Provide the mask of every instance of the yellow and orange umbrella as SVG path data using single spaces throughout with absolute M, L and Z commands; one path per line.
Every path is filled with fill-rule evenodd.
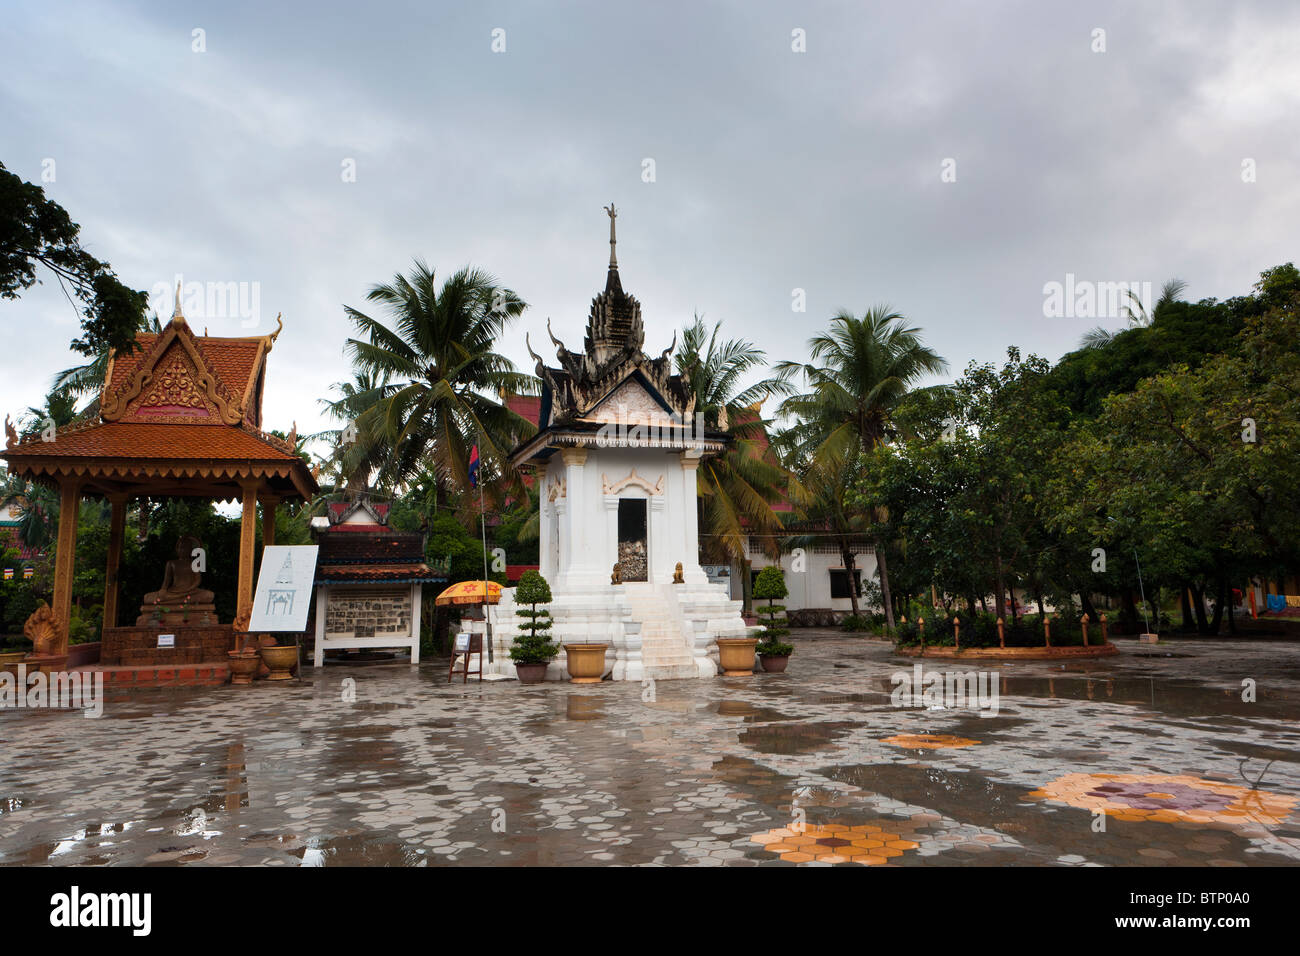
M 481 580 L 472 580 L 457 583 L 444 590 L 436 599 L 436 605 L 441 606 L 457 604 L 471 605 L 484 603 L 484 590 L 485 582 Z M 486 603 L 495 604 L 499 602 L 503 586 L 495 582 L 489 581 L 485 583 L 487 590 Z

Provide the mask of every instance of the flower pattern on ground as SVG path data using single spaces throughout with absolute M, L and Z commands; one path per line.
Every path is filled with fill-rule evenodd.
M 884 826 L 868 825 L 850 826 L 837 824 L 792 826 L 770 830 L 750 837 L 750 842 L 761 845 L 766 851 L 778 854 L 782 860 L 795 863 L 813 862 L 876 865 L 888 864 L 908 850 L 916 849 L 919 844 L 903 837 L 910 834 L 908 825 L 895 821 L 883 820 Z
M 883 743 L 910 749 L 947 749 L 960 748 L 978 745 L 979 741 L 973 739 L 947 734 L 901 734 L 883 739 Z
M 1120 820 L 1141 821 L 1276 825 L 1282 823 L 1296 806 L 1298 799 L 1226 783 L 1201 779 L 1189 775 L 1072 773 L 1059 778 L 1028 794 L 1028 798 L 1052 800 L 1088 810 L 1104 810 L 1108 815 Z

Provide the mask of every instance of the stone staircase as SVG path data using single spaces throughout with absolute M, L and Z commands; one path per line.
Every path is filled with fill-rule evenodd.
M 630 583 L 625 586 L 625 597 L 627 608 L 632 620 L 641 622 L 643 678 L 656 680 L 697 678 L 698 674 L 693 653 L 683 633 L 681 617 L 677 614 L 673 595 L 662 593 L 649 584 Z

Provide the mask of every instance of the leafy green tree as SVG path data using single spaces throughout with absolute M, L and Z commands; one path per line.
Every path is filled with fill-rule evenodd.
M 391 326 L 354 308 L 344 307 L 362 337 L 348 339 L 347 348 L 358 374 L 370 377 L 375 386 L 348 396 L 348 410 L 364 407 L 355 420 L 364 457 L 354 467 L 377 473 L 379 484 L 398 488 L 426 467 L 434 473 L 440 498 L 468 487 L 468 462 L 472 445 L 479 445 L 482 480 L 507 476 L 506 454 L 535 427 L 495 398 L 504 393 L 527 394 L 537 387 L 533 376 L 517 372 L 509 359 L 494 350 L 497 338 L 527 307 L 523 301 L 484 271 L 463 267 L 439 286 L 433 271 L 418 259 L 410 274 L 372 288 L 366 298 L 386 310 Z
M 84 355 L 106 354 L 113 348 L 128 354 L 135 349 L 135 337 L 147 305 L 147 294 L 124 287 L 105 262 L 96 259 L 80 246 L 79 227 L 62 207 L 46 197 L 42 188 L 24 181 L 0 164 L 0 297 L 14 299 L 37 282 L 37 266 L 47 268 L 67 295 L 82 302 L 82 336 L 72 342 L 72 348 Z
M 511 644 L 510 656 L 515 664 L 543 664 L 553 659 L 559 651 L 559 646 L 550 640 L 549 633 L 552 627 L 552 621 L 549 611 L 544 607 L 538 611 L 538 605 L 549 604 L 553 599 L 549 584 L 537 571 L 529 570 L 522 575 L 515 590 L 515 602 L 528 607 L 518 607 L 515 614 L 521 618 L 520 633 Z
M 919 328 L 907 326 L 904 317 L 883 304 L 867 310 L 860 319 L 845 311 L 833 317 L 830 330 L 811 339 L 809 364 L 784 362 L 775 367 L 779 376 L 802 374 L 807 390 L 787 397 L 780 410 L 797 421 L 787 434 L 792 453 L 799 458 L 820 460 L 824 469 L 832 460 L 847 461 L 850 447 L 855 446 L 865 455 L 896 435 L 891 416 L 902 399 L 925 375 L 942 373 L 947 367 L 946 361 L 922 342 Z M 882 540 L 876 540 L 875 547 L 888 627 L 894 626 L 886 549 Z
M 783 501 L 790 477 L 767 447 L 766 428 L 770 423 L 761 418 L 761 405 L 767 398 L 789 391 L 784 380 L 768 376 L 742 388 L 742 383 L 765 367 L 765 353 L 744 339 L 721 340 L 721 322 L 709 329 L 698 314 L 684 330 L 674 363 L 694 396 L 696 412 L 704 417 L 705 428 L 730 430 L 734 438 L 724 453 L 703 460 L 696 474 L 702 510 L 703 551 L 708 558 L 731 563 L 745 581 L 749 580 L 748 535 L 774 545 L 782 523 L 772 505 Z

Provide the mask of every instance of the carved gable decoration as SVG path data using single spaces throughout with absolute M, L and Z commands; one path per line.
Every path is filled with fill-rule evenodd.
M 239 424 L 244 417 L 242 403 L 221 381 L 185 324 L 173 323 L 168 326 L 123 385 L 102 400 L 101 416 L 104 421 L 140 420 L 158 422 Z
M 672 423 L 671 413 L 660 399 L 653 395 L 635 378 L 629 376 L 581 419 L 585 421 L 607 423 L 646 424 L 667 425 Z
M 662 496 L 665 491 L 665 477 L 661 474 L 654 485 L 646 478 L 638 474 L 634 466 L 628 475 L 619 481 L 611 482 L 606 474 L 602 474 L 602 494 L 607 496 L 616 495 L 630 487 L 638 487 L 650 496 Z

